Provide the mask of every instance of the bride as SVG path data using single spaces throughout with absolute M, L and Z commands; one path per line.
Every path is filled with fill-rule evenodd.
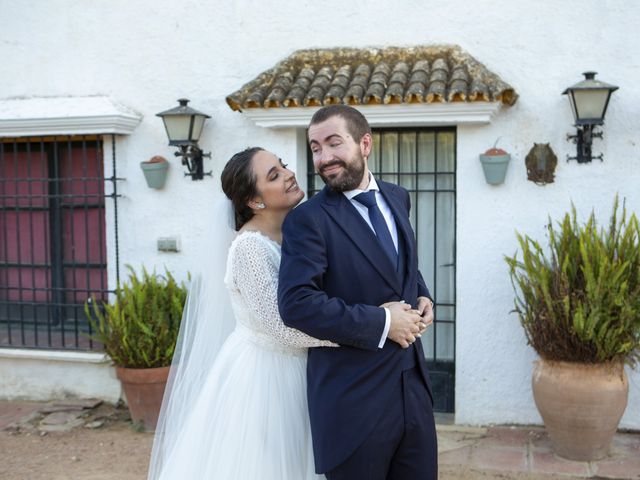
M 180 334 L 156 432 L 148 478 L 152 480 L 187 479 L 254 480 L 302 480 L 323 478 L 315 474 L 306 398 L 306 349 L 310 347 L 334 347 L 334 343 L 315 339 L 284 325 L 279 316 L 277 304 L 277 283 L 280 258 L 281 228 L 285 215 L 302 200 L 304 193 L 297 185 L 294 174 L 272 153 L 256 147 L 235 154 L 223 169 L 221 180 L 228 210 L 233 210 L 234 229 L 239 233 L 228 246 L 233 232 L 218 211 L 212 225 L 213 232 L 208 237 L 204 274 L 193 282 L 184 311 Z M 221 255 L 227 254 L 226 271 Z

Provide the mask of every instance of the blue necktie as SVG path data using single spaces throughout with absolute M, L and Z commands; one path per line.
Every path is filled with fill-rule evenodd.
M 397 268 L 397 253 L 388 227 L 384 217 L 377 204 L 374 190 L 370 190 L 359 194 L 354 197 L 355 200 L 368 208 L 369 217 L 376 234 L 378 241 L 389 258 L 394 268 Z

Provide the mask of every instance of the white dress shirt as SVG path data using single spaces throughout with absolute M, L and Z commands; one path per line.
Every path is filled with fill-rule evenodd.
M 369 177 L 369 184 L 365 190 L 358 189 L 342 192 L 346 197 L 357 210 L 375 234 L 375 230 L 370 219 L 367 207 L 354 199 L 355 196 L 366 191 L 375 191 L 376 202 L 385 220 L 393 241 L 397 253 L 398 251 L 398 235 L 395 220 L 388 204 L 380 192 L 379 188 L 375 179 L 371 172 L 367 172 Z M 385 326 L 378 347 L 382 348 L 385 344 L 390 327 L 391 315 L 389 308 L 384 308 L 385 312 Z

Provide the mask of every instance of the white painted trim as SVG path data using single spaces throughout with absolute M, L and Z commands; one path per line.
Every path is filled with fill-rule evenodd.
M 117 134 L 130 135 L 143 118 L 141 114 L 105 96 L 93 96 L 91 97 L 43 97 L 8 99 L 0 100 L 0 137 L 36 136 L 47 135 Z
M 0 118 L 0 137 L 36 136 L 45 135 L 70 135 L 93 134 L 117 134 L 130 135 L 140 121 L 119 116 L 103 116 L 97 117 L 85 116 L 72 118 L 22 119 L 6 120 Z
M 457 103 L 405 104 L 362 106 L 354 106 L 364 114 L 372 127 L 435 126 L 448 126 L 466 124 L 488 124 L 501 107 L 502 102 L 455 102 Z M 246 109 L 241 113 L 261 127 L 276 128 L 307 127 L 312 116 L 320 107 L 286 107 L 288 108 Z
M 0 348 L 0 358 L 8 359 L 25 360 L 53 361 L 75 363 L 110 363 L 111 359 L 105 353 L 93 352 L 61 351 L 53 350 L 22 349 Z

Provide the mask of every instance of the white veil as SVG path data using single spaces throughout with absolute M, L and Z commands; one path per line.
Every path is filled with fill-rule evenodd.
M 177 343 L 156 429 L 148 475 L 148 480 L 157 480 L 199 395 L 207 374 L 210 370 L 222 345 L 233 329 L 235 325 L 229 294 L 224 282 L 228 250 L 236 234 L 234 227 L 235 223 L 232 202 L 218 194 L 205 229 L 203 250 L 205 256 L 201 262 L 202 270 L 192 277 L 182 319 Z

